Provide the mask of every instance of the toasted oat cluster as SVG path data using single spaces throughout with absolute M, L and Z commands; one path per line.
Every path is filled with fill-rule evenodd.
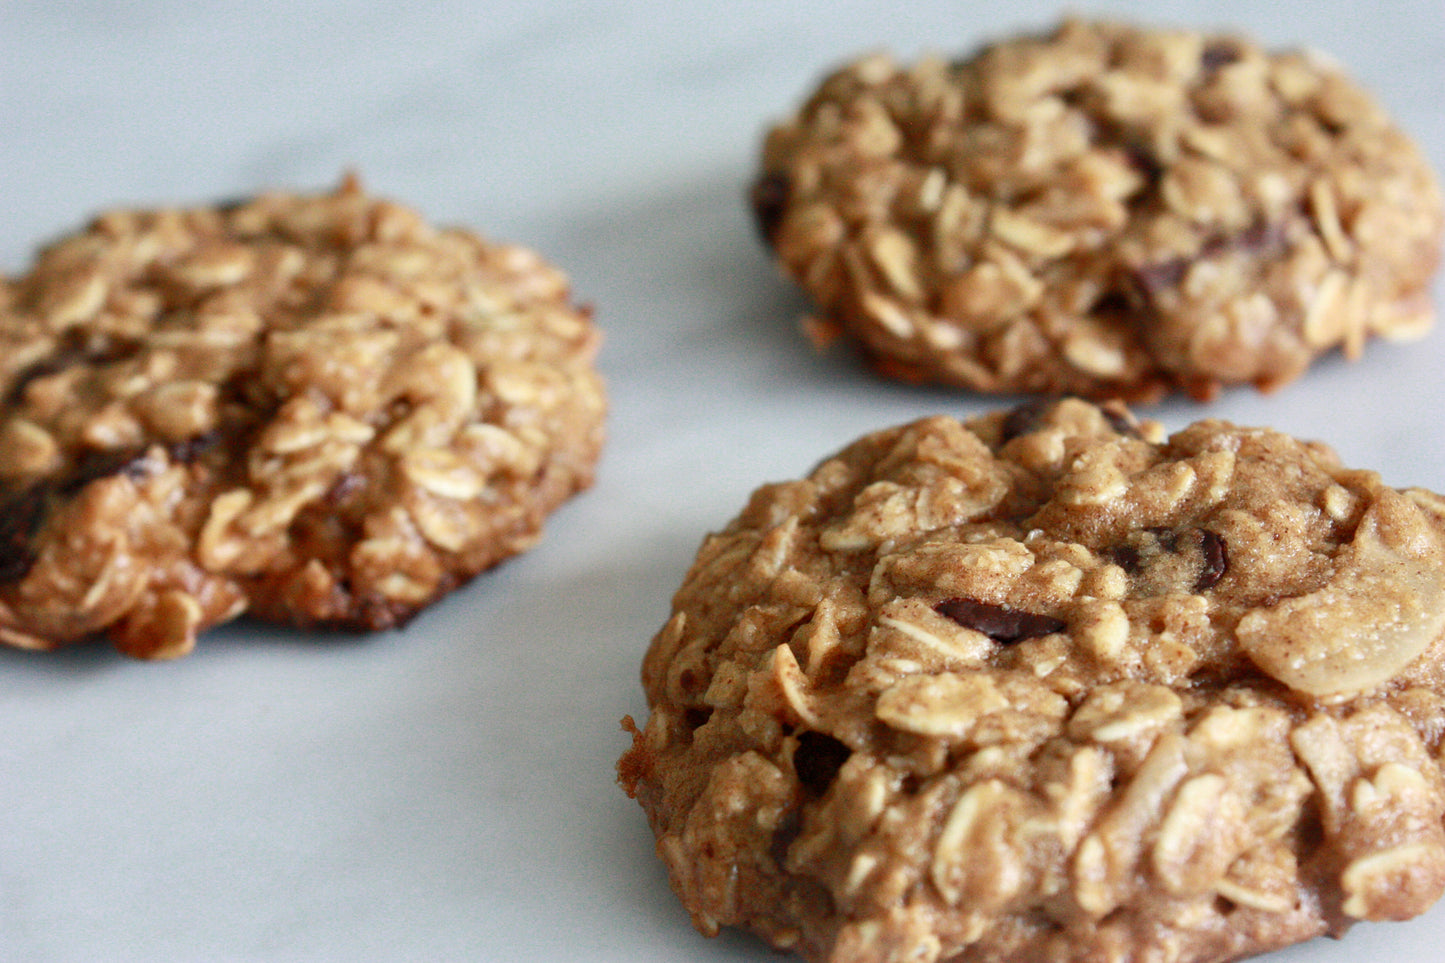
M 1037 403 L 963 423 L 940 416 L 865 436 L 801 479 L 760 488 L 734 522 L 705 541 L 642 665 L 650 716 L 618 766 L 623 785 L 645 808 L 674 887 L 700 930 L 742 926 L 811 960 L 835 963 L 1218 963 L 1347 929 L 1354 920 L 1398 920 L 1423 912 L 1445 889 L 1445 499 L 1424 490 L 1392 490 L 1375 473 L 1344 468 L 1328 448 L 1270 431 L 1202 420 L 1169 437 L 1124 411 L 1068 400 Z
M 271 194 L 226 207 L 112 212 L 42 252 L 28 275 L 0 281 L 0 642 L 43 649 L 102 633 L 131 656 L 162 659 L 190 652 L 199 631 L 247 611 L 282 622 L 375 628 L 394 626 L 480 571 L 534 543 L 547 513 L 590 482 L 602 442 L 605 400 L 593 362 L 599 338 L 587 311 L 571 305 L 566 277 L 528 250 L 429 226 L 405 207 L 369 197 L 351 180 L 319 197 Z
M 1370 97 L 1317 54 L 1268 52 L 1242 38 L 1069 20 L 1051 34 L 1002 41 L 959 63 L 930 58 L 905 66 L 880 53 L 831 74 L 794 118 L 769 132 L 751 201 L 783 269 L 810 293 L 820 309 L 811 331 L 821 341 L 846 332 L 884 374 L 987 391 L 1060 392 L 1148 401 L 1176 388 L 1207 399 L 1224 383 L 1251 383 L 1265 390 L 1297 378 L 1318 355 L 1337 349 L 1354 359 L 1371 336 L 1409 339 L 1433 323 L 1427 285 L 1439 260 L 1442 213 L 1440 188 L 1421 154 Z

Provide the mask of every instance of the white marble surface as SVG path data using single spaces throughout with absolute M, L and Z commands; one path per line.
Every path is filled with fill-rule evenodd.
M 1052 22 L 1052 3 L 740 2 L 361 3 L 0 0 L 0 270 L 21 271 L 35 246 L 106 206 L 231 198 L 266 187 L 323 188 L 352 168 L 373 188 L 445 220 L 537 247 L 573 273 L 579 297 L 596 305 L 608 339 L 602 362 L 612 391 L 611 441 L 596 488 L 561 511 L 540 548 L 460 591 L 400 633 L 329 640 L 242 624 L 212 633 L 193 656 L 170 665 L 132 663 L 96 645 L 47 656 L 0 652 L 0 960 L 282 960 L 765 961 L 776 957 L 746 936 L 697 936 L 668 890 L 640 811 L 612 783 L 623 713 L 642 713 L 637 662 L 702 534 L 730 517 L 757 483 L 802 473 L 816 458 L 863 431 L 929 412 L 974 413 L 992 404 L 981 398 L 879 384 L 838 354 L 816 356 L 792 327 L 804 304 L 768 267 L 740 202 L 763 122 L 790 109 L 822 68 L 866 48 L 959 51 L 996 34 Z M 1411 346 L 1375 346 L 1359 366 L 1330 361 L 1275 397 L 1229 391 L 1211 412 L 1332 441 L 1350 463 L 1379 468 L 1390 482 L 1445 488 L 1443 332 Z M 1272 43 L 1328 49 L 1387 103 L 1440 169 L 1445 165 L 1445 15 L 1438 0 L 1369 5 L 1353 0 L 1175 2 L 1089 6 L 1179 24 L 1238 26 Z M 1276 954 L 1279 963 L 1441 958 L 1439 909 L 1408 925 L 1359 927 L 1340 943 L 1324 941 Z M 1177 401 L 1148 412 L 1177 429 L 1201 412 Z

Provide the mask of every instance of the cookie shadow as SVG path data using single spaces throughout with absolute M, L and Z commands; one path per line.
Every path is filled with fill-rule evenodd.
M 200 634 L 192 651 L 176 660 L 143 660 L 121 653 L 103 636 L 94 636 L 45 651 L 31 651 L 0 645 L 0 674 L 40 682 L 58 682 L 147 667 L 161 673 L 166 665 L 178 665 L 206 659 L 212 652 L 218 656 L 247 648 L 293 651 L 302 654 L 330 649 L 351 649 L 370 644 L 383 644 L 385 637 L 398 634 L 402 628 L 370 632 L 331 628 L 303 628 L 269 623 L 243 616 L 237 620 L 212 627 Z
M 0 674 L 12 680 L 34 680 L 43 684 L 58 683 L 79 678 L 87 679 L 125 667 L 131 660 L 117 651 L 103 640 L 88 640 L 46 651 L 33 651 L 0 645 Z
M 563 914 L 574 938 L 605 948 L 623 934 L 655 934 L 661 944 L 701 944 L 687 959 L 738 959 L 735 941 L 706 941 L 695 934 L 669 886 L 642 809 L 618 786 L 615 763 L 632 742 L 620 723 L 625 715 L 645 723 L 646 706 L 639 679 L 642 654 L 668 616 L 670 594 L 697 551 L 697 533 L 677 519 L 660 519 L 596 557 L 600 562 L 562 566 L 542 555 L 521 559 L 495 591 L 465 591 L 443 605 L 426 627 L 447 651 L 432 664 L 449 666 L 451 676 L 416 692 L 431 703 L 405 706 L 400 715 L 446 719 L 436 744 L 453 766 L 439 756 L 416 765 L 432 775 L 426 793 L 459 801 L 458 845 L 470 848 L 469 860 L 482 867 L 506 867 L 516 839 L 536 841 L 527 866 L 528 885 L 516 887 L 517 914 L 537 920 Z M 546 890 L 555 905 L 537 905 L 533 884 Z

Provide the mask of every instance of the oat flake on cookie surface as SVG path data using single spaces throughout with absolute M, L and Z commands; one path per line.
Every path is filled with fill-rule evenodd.
M 645 808 L 673 886 L 700 931 L 740 926 L 814 961 L 837 963 L 1221 963 L 1346 929 L 1357 920 L 1399 920 L 1424 912 L 1445 890 L 1445 498 L 1420 489 L 1390 489 L 1372 472 L 1345 468 L 1325 445 L 1218 421 L 1200 421 L 1169 437 L 1125 411 L 1074 400 L 1042 401 L 964 422 L 938 416 L 861 437 L 802 479 L 758 488 L 738 518 L 705 540 L 642 664 L 650 715 L 618 765 L 622 785 Z
M 1177 389 L 1207 399 L 1223 384 L 1251 383 L 1265 390 L 1293 380 L 1325 351 L 1357 358 L 1369 337 L 1418 337 L 1434 320 L 1427 286 L 1439 259 L 1442 214 L 1439 184 L 1420 153 L 1374 100 L 1319 54 L 1266 51 L 1243 37 L 1069 20 L 1049 34 L 1006 39 L 956 63 L 934 58 L 903 65 L 884 53 L 866 57 L 829 75 L 795 116 L 769 132 L 751 202 L 781 266 L 817 303 L 814 337 L 850 336 L 883 374 L 993 392 L 1057 392 L 1145 401 Z
M 602 442 L 605 396 L 593 363 L 599 339 L 588 310 L 572 305 L 566 277 L 533 252 L 454 229 L 435 229 L 403 206 L 369 196 L 350 177 L 334 192 L 316 195 L 275 193 L 212 208 L 113 211 L 41 251 L 28 274 L 0 280 L 0 642 L 40 650 L 102 634 L 132 656 L 161 659 L 190 652 L 199 631 L 245 612 L 285 623 L 368 628 L 392 627 L 482 570 L 534 544 L 547 514 L 590 482 Z

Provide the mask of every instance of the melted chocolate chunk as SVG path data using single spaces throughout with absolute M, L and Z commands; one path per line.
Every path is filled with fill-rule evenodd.
M 66 474 L 41 481 L 0 501 L 0 585 L 12 584 L 23 579 L 34 564 L 36 556 L 30 544 L 42 527 L 45 518 L 58 502 L 74 498 L 91 483 L 123 473 L 137 482 L 155 468 L 147 460 L 147 448 L 142 446 L 113 450 L 85 451 Z M 169 446 L 167 452 L 174 461 L 189 462 L 219 443 L 220 434 L 214 432 Z
M 1043 397 L 1018 405 L 1009 411 L 1003 420 L 1001 441 L 1005 443 L 1037 429 L 1042 425 L 1044 417 L 1060 399 L 1052 397 Z
M 0 502 L 0 585 L 11 584 L 24 578 L 34 564 L 36 557 L 29 543 L 39 530 L 45 514 L 46 492 L 44 486 L 37 485 Z
M 1207 529 L 1187 529 L 1180 531 L 1167 528 L 1152 527 L 1132 534 L 1128 541 L 1107 551 L 1107 556 L 1130 575 L 1137 593 L 1148 596 L 1183 592 L 1202 593 L 1217 584 L 1226 572 L 1228 565 L 1226 542 L 1219 534 Z
M 37 557 L 24 543 L 0 542 L 0 585 L 9 585 L 23 580 L 35 563 Z
M 55 490 L 62 496 L 73 496 L 92 482 L 123 473 L 135 479 L 143 476 L 145 471 L 142 465 L 146 452 L 145 447 L 98 451 L 88 451 L 83 454 L 69 474 L 55 481 Z
M 1226 248 L 1231 247 L 1251 253 L 1262 254 L 1271 256 L 1280 252 L 1288 246 L 1288 230 L 1283 222 L 1259 222 L 1254 224 L 1225 244 Z
M 1213 237 L 1204 242 L 1194 257 L 1179 256 L 1137 268 L 1132 275 L 1135 288 L 1147 301 L 1166 291 L 1177 287 L 1183 280 L 1192 264 L 1234 252 L 1242 252 L 1250 256 L 1269 258 L 1279 254 L 1289 246 L 1288 227 L 1282 222 L 1259 222 L 1234 235 Z
M 788 852 L 793 842 L 801 834 L 801 821 L 795 810 L 790 810 L 784 813 L 778 825 L 774 831 L 769 848 L 769 855 L 777 866 L 781 867 L 785 866 Z
M 248 196 L 235 196 L 221 199 L 213 202 L 212 207 L 217 213 L 224 214 L 230 214 L 252 202 L 256 198 Z
M 753 185 L 750 192 L 750 200 L 761 235 L 771 244 L 775 238 L 788 204 L 791 192 L 790 182 L 785 174 L 774 172 L 762 176 Z
M 1155 190 L 1163 177 L 1165 167 L 1158 157 L 1153 147 L 1139 137 L 1126 137 L 1123 143 L 1123 151 L 1128 162 L 1145 180 L 1145 191 Z
M 341 474 L 327 491 L 324 497 L 325 502 L 332 506 L 339 506 L 343 504 L 353 495 L 363 490 L 366 486 L 365 478 L 358 473 L 348 471 Z
M 1032 432 L 1042 426 L 1047 415 L 1062 398 L 1058 397 L 1043 397 L 1017 406 L 1009 411 L 1003 420 L 1000 444 L 1006 443 L 1022 435 Z M 1133 438 L 1141 437 L 1137 427 L 1120 407 L 1106 403 L 1097 407 L 1112 429 L 1118 434 Z
M 1130 418 L 1127 411 L 1113 403 L 1106 403 L 1099 406 L 1102 414 L 1112 429 L 1119 435 L 1137 439 L 1142 437 L 1137 426 Z
M 139 343 L 107 336 L 70 333 L 62 338 L 50 355 L 35 362 L 19 372 L 2 400 L 5 406 L 19 405 L 24 399 L 26 390 L 32 382 L 58 373 L 76 365 L 97 365 L 120 361 L 139 352 Z
M 1138 575 L 1143 572 L 1147 561 L 1162 552 L 1173 554 L 1177 549 L 1177 533 L 1167 528 L 1151 527 L 1129 535 L 1129 540 L 1123 544 L 1109 548 L 1105 552 L 1112 561 L 1131 575 Z
M 1129 574 L 1137 574 L 1142 567 L 1143 557 L 1139 549 L 1135 546 L 1126 544 L 1108 549 L 1107 554 L 1111 561 Z
M 1002 644 L 1009 644 L 1062 631 L 1067 624 L 1056 618 L 1015 609 L 1007 605 L 994 604 L 966 598 L 950 598 L 936 604 L 933 610 L 965 627 L 977 631 Z
M 794 768 L 800 782 L 806 792 L 815 797 L 824 795 L 851 754 L 851 749 L 839 740 L 823 733 L 809 730 L 798 734 L 798 744 L 793 757 Z
M 1199 577 L 1194 586 L 1194 591 L 1199 594 L 1214 586 L 1224 575 L 1228 566 L 1227 547 L 1223 538 L 1211 530 L 1201 528 L 1201 548 L 1204 564 Z
M 1236 44 L 1228 40 L 1216 40 L 1206 44 L 1201 52 L 1200 65 L 1204 72 L 1211 73 L 1240 59 L 1240 53 Z
M 1136 301 L 1130 291 L 1124 288 L 1114 288 L 1105 291 L 1093 304 L 1092 313 L 1097 316 L 1110 317 L 1126 317 L 1135 309 Z
M 1133 275 L 1138 289 L 1148 298 L 1153 298 L 1163 292 L 1177 287 L 1182 280 L 1191 263 L 1187 258 L 1177 257 L 1160 262 L 1143 266 L 1137 269 Z
M 17 406 L 24 400 L 25 392 L 32 382 L 59 372 L 83 359 L 83 355 L 79 352 L 62 349 L 54 354 L 30 365 L 19 372 L 3 399 L 3 404 L 7 407 Z
M 222 441 L 222 433 L 217 429 L 204 434 L 173 443 L 167 447 L 167 453 L 172 461 L 184 464 L 192 463 L 207 452 L 219 447 Z

